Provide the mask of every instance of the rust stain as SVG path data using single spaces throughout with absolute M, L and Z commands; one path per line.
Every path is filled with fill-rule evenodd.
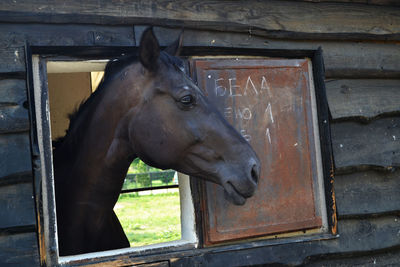
M 333 189 L 332 192 L 332 196 L 333 200 L 332 209 L 333 210 L 332 217 L 332 224 L 331 231 L 333 235 L 336 235 L 337 233 L 337 216 L 336 209 L 335 194 Z
M 336 201 L 334 187 L 334 169 L 333 158 L 331 155 L 331 161 L 332 163 L 330 172 L 331 186 L 332 208 L 332 213 L 331 218 L 332 222 L 331 231 L 333 235 L 336 235 L 337 233 L 337 225 L 338 223 L 337 218 L 337 214 Z
M 38 231 L 37 229 L 38 235 L 39 250 L 40 262 L 41 266 L 46 266 L 46 253 L 45 244 L 44 235 L 43 231 L 41 227 L 41 219 L 39 214 L 37 213 L 37 223 Z

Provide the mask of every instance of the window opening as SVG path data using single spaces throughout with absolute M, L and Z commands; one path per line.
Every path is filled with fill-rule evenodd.
M 197 240 L 194 229 L 194 214 L 189 183 L 189 177 L 171 170 L 162 170 L 148 166 L 136 158 L 131 164 L 128 172 L 119 198 L 114 210 L 117 214 L 130 243 L 132 252 L 139 252 L 172 246 L 176 249 L 181 245 L 195 244 Z M 103 70 L 107 61 L 48 61 L 47 64 L 41 62 L 38 56 L 33 56 L 34 71 L 39 72 L 34 75 L 34 88 L 36 96 L 41 95 L 44 90 L 48 93 L 48 109 L 42 99 L 36 102 L 36 111 L 40 110 L 39 116 L 44 116 L 48 119 L 51 141 L 64 136 L 69 126 L 68 115 L 72 113 L 95 91 L 103 76 Z M 46 64 L 47 68 L 39 68 L 39 64 Z M 40 83 L 39 79 L 46 79 L 48 83 Z M 67 261 L 74 256 L 62 257 Z M 47 182 L 52 182 L 54 177 L 50 177 Z M 38 128 L 45 125 L 38 122 Z M 48 147 L 46 153 L 52 154 Z
M 117 215 L 132 247 L 172 241 L 181 239 L 180 205 L 180 201 L 178 185 L 178 177 L 177 172 L 170 170 L 165 171 L 149 166 L 137 158 L 131 164 L 126 177 L 121 194 L 114 208 Z
M 137 158 L 132 163 L 129 168 L 123 187 L 122 191 L 114 210 L 132 247 L 172 241 L 181 239 L 180 220 L 180 202 L 178 184 L 178 176 L 175 171 L 171 170 L 164 171 L 150 166 L 146 164 Z M 64 136 L 69 126 L 69 121 L 68 116 L 76 111 L 80 104 L 84 102 L 97 88 L 103 78 L 104 72 L 100 71 L 94 72 L 78 72 L 48 73 L 48 80 L 50 111 L 51 131 L 52 141 Z

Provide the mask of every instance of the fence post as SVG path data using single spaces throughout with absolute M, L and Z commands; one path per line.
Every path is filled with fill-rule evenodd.
M 137 183 L 137 176 L 135 173 L 134 180 L 135 184 L 135 188 L 138 188 Z

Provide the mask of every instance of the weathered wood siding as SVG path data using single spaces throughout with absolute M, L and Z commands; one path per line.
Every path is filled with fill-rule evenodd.
M 268 246 L 261 242 L 253 242 L 216 248 L 199 249 L 188 253 L 170 253 L 148 257 L 128 258 L 123 261 L 115 260 L 116 263 L 153 262 L 173 266 L 228 266 L 272 263 L 295 265 L 303 264 L 311 266 L 396 265 L 400 260 L 400 169 L 400 53 L 400 7 L 396 1 L 387 0 L 295 1 L 222 1 L 151 1 L 134 3 L 101 1 L 70 1 L 65 5 L 64 1 L 36 1 L 35 6 L 28 0 L 15 1 L 7 0 L 0 3 L 0 258 L 0 266 L 40 266 L 32 172 L 33 168 L 29 135 L 30 127 L 27 97 L 25 43 L 40 46 L 135 46 L 144 27 L 134 24 L 149 24 L 169 26 L 177 29 L 155 28 L 163 46 L 169 44 L 175 37 L 180 27 L 186 26 L 184 46 L 280 49 L 313 49 L 322 48 L 325 62 L 327 95 L 332 117 L 332 140 L 337 174 L 335 184 L 340 237 L 332 240 L 311 241 Z M 101 261 L 94 259 L 85 263 L 95 263 Z
M 0 56 L 1 60 L 0 69 L 0 213 L 0 266 L 40 266 L 37 231 L 37 219 L 35 206 L 30 137 L 30 125 L 27 95 L 27 88 L 25 58 L 25 45 L 28 41 L 29 45 L 44 46 L 134 46 L 133 26 L 120 27 L 69 25 L 18 24 L 0 23 Z M 36 187 L 36 192 L 41 191 Z

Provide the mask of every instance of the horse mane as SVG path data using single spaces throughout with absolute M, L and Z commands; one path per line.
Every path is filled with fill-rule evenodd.
M 92 107 L 96 106 L 100 99 L 103 92 L 116 73 L 120 72 L 123 69 L 129 64 L 137 61 L 137 55 L 125 55 L 121 57 L 111 59 L 106 65 L 103 78 L 95 91 L 85 100 L 81 102 L 75 110 L 70 114 L 68 116 L 70 123 L 65 135 L 56 139 L 52 143 L 54 155 L 58 154 L 64 158 L 74 154 L 78 144 L 86 130 L 88 123 L 86 123 L 90 118 L 94 110 Z
M 75 111 L 68 115 L 70 123 L 65 135 L 65 136 L 58 138 L 52 142 L 54 159 L 59 156 L 61 161 L 64 161 L 74 155 L 76 150 L 79 146 L 79 142 L 86 131 L 87 127 L 89 123 L 87 123 L 95 109 L 93 107 L 97 106 L 102 94 L 110 81 L 113 79 L 114 75 L 123 70 L 127 66 L 137 61 L 138 61 L 138 56 L 134 54 L 128 54 L 120 57 L 111 59 L 106 65 L 104 75 L 102 80 L 94 93 L 91 94 L 88 99 L 82 101 Z M 183 68 L 183 61 L 176 57 L 170 55 L 161 51 L 160 56 L 161 61 L 168 65 L 172 65 L 182 70 Z

